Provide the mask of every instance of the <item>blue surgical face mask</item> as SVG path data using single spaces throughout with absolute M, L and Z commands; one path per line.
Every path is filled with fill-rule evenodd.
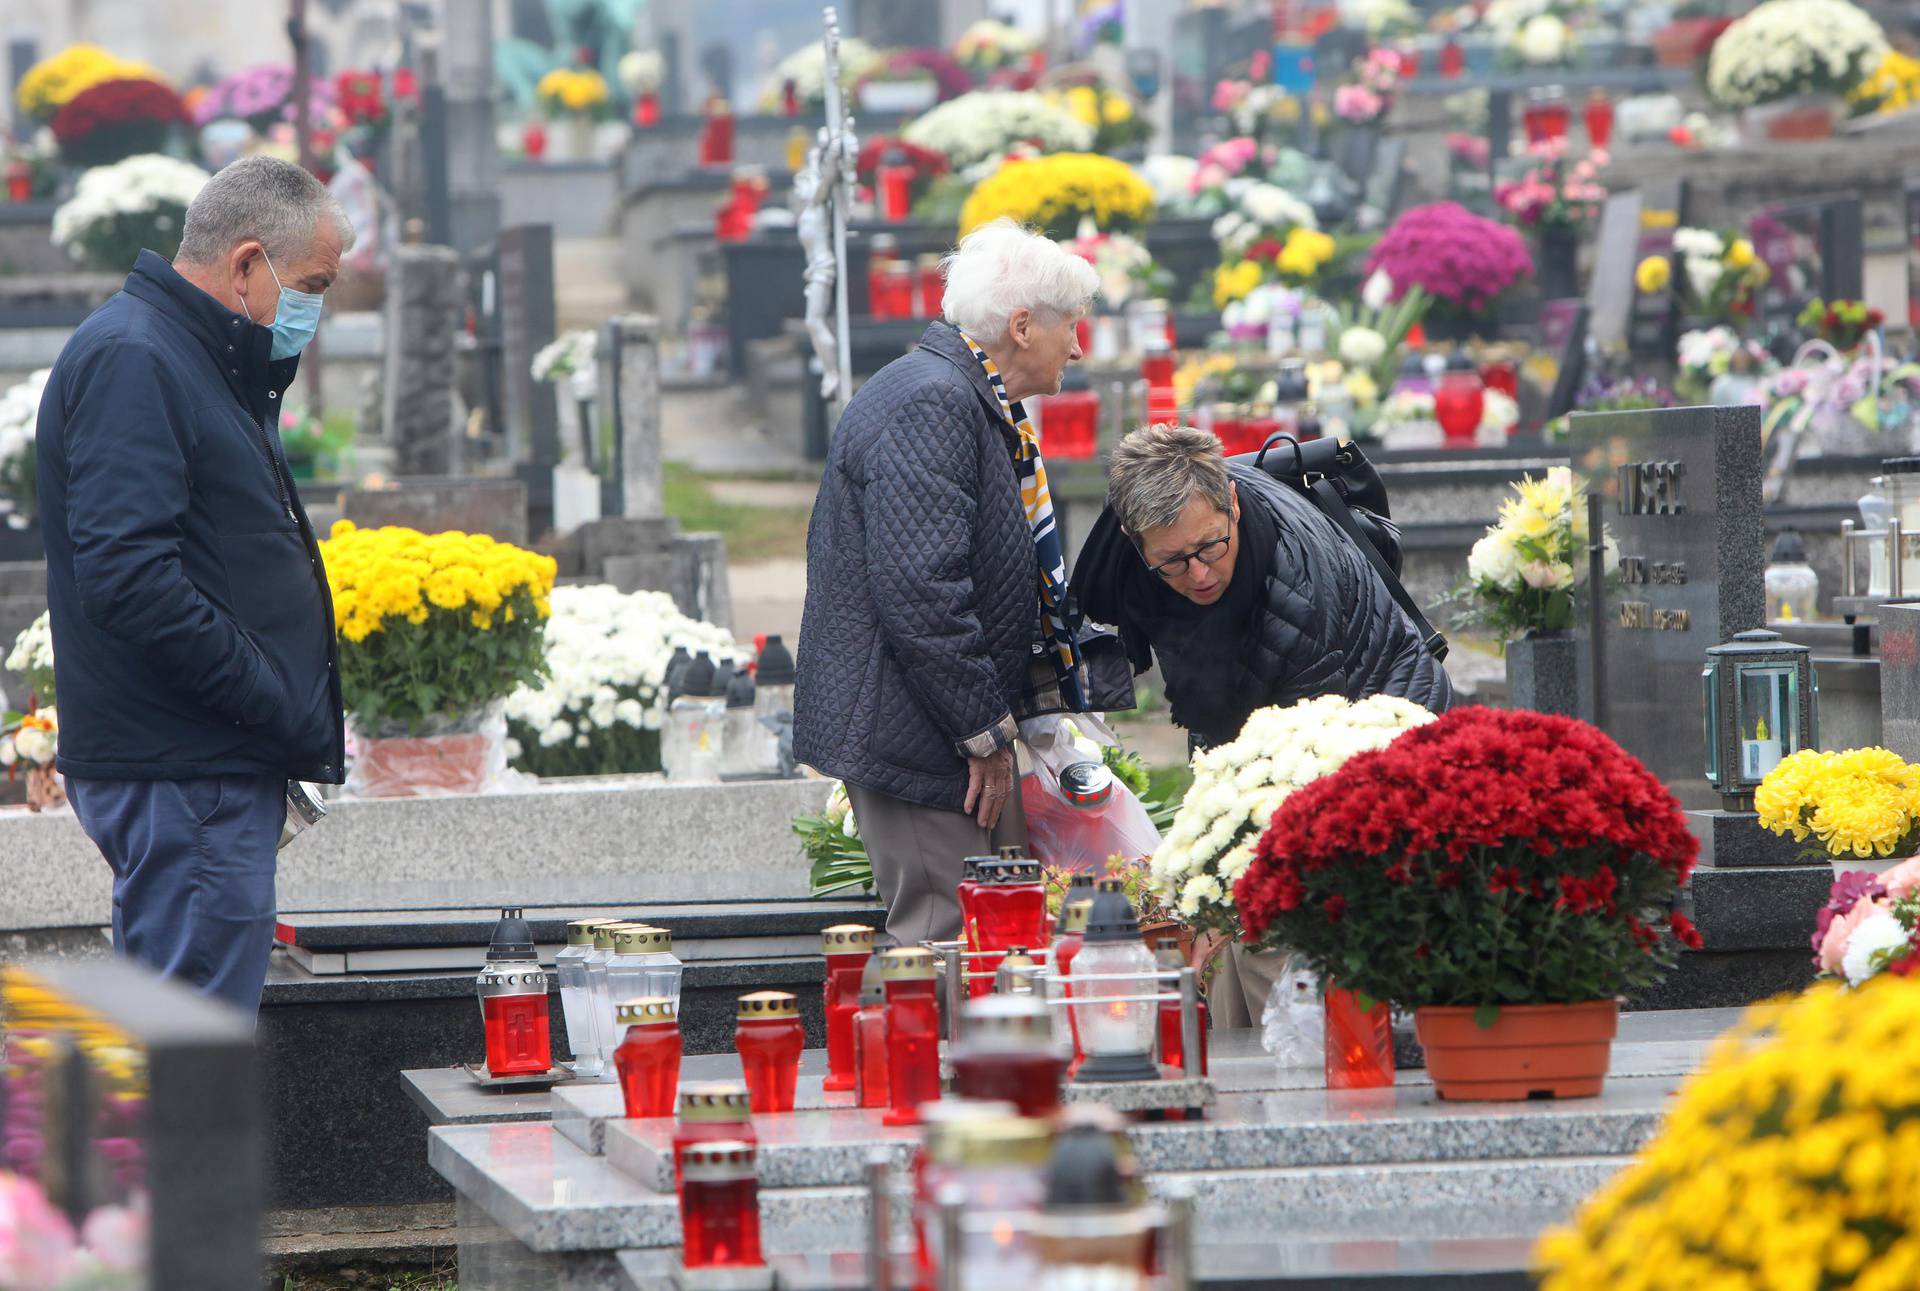
M 323 298 L 320 294 L 303 292 L 287 288 L 281 284 L 270 260 L 263 251 L 263 256 L 280 292 L 274 321 L 271 326 L 272 341 L 270 355 L 274 361 L 293 357 L 302 352 L 315 337 L 322 312 Z

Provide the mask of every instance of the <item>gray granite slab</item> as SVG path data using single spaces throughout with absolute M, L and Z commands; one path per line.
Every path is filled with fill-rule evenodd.
M 551 1115 L 551 1089 L 525 1090 L 488 1088 L 476 1083 L 463 1067 L 444 1068 L 401 1072 L 402 1084 L 411 1100 L 425 1113 L 430 1125 L 469 1124 L 501 1122 L 546 1121 Z
M 758 937 L 815 936 L 826 927 L 841 923 L 864 922 L 878 927 L 885 910 L 870 900 L 855 901 L 797 898 L 782 901 L 756 900 L 676 901 L 522 907 L 535 941 L 545 947 L 564 944 L 567 922 L 581 918 L 616 916 L 655 924 L 674 931 L 677 945 L 693 940 L 732 941 Z M 483 955 L 499 912 L 496 906 L 470 902 L 462 906 L 384 911 L 349 910 L 281 913 L 277 938 L 316 953 L 339 953 L 357 950 L 430 947 L 471 947 Z
M 596 1156 L 604 1151 L 608 1123 L 625 1120 L 623 1096 L 615 1082 L 575 1082 L 553 1088 L 552 1117 L 556 1128 L 578 1147 Z M 801 1071 L 796 1084 L 796 1110 L 854 1109 L 855 1094 L 851 1091 L 825 1091 L 822 1087 L 826 1069 L 824 1050 L 804 1050 Z M 737 1054 L 712 1054 L 682 1059 L 681 1084 L 705 1081 L 741 1081 L 742 1074 Z M 755 1118 L 756 1124 L 775 1118 Z
M 1212 1106 L 1217 1096 L 1217 1088 L 1210 1079 L 1167 1077 L 1156 1081 L 1134 1081 L 1106 1083 L 1066 1081 L 1061 1089 L 1061 1101 L 1066 1104 L 1096 1104 L 1118 1112 L 1129 1113 L 1162 1111 L 1171 1109 L 1196 1110 Z
M 527 791 L 438 798 L 331 801 L 328 818 L 279 855 L 278 898 L 281 909 L 382 910 L 408 905 L 545 904 L 804 897 L 808 870 L 790 826 L 794 816 L 822 809 L 830 788 L 826 781 L 674 784 L 652 776 L 627 779 L 547 782 Z M 0 813 L 0 850 L 17 880 L 0 888 L 0 931 L 106 924 L 110 914 L 112 873 L 70 813 Z
M 1630 1154 L 1640 1149 L 1656 1130 L 1679 1082 L 1677 1078 L 1613 1079 L 1598 1099 L 1500 1104 L 1442 1103 L 1425 1086 L 1369 1091 L 1307 1091 L 1224 1095 L 1204 1120 L 1133 1126 L 1128 1132 L 1142 1168 L 1151 1172 L 1273 1169 L 1335 1165 L 1437 1162 Z M 871 1152 L 884 1148 L 898 1167 L 907 1164 L 917 1135 L 910 1129 L 884 1127 L 878 1110 L 841 1109 L 753 1119 L 760 1144 L 761 1183 L 768 1188 L 859 1185 Z M 671 1190 L 673 1120 L 612 1120 L 605 1125 L 604 1150 L 609 1163 L 655 1191 Z

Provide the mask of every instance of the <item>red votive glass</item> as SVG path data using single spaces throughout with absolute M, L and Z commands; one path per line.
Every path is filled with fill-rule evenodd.
M 886 1042 L 890 1100 L 882 1122 L 887 1125 L 917 1124 L 921 1107 L 940 1098 L 940 1073 L 938 1048 L 939 1020 L 935 983 L 936 971 L 933 953 L 922 948 L 901 948 L 888 951 L 882 958 L 881 974 L 886 1000 Z
M 1208 1013 L 1204 998 L 1197 999 L 1198 1051 L 1198 1071 L 1190 1071 L 1185 1056 L 1180 1001 L 1176 998 L 1162 1000 L 1158 1005 L 1159 1051 L 1161 1065 L 1178 1068 L 1184 1075 L 1208 1075 L 1207 1035 Z M 1156 944 L 1155 959 L 1160 971 L 1178 971 L 1187 966 L 1175 938 L 1160 938 Z M 1155 993 L 1178 992 L 1178 985 L 1160 982 Z
M 1088 460 L 1096 455 L 1100 403 L 1098 395 L 1083 385 L 1079 388 L 1065 388 L 1060 393 L 1041 399 L 1041 430 L 1046 456 L 1053 460 Z
M 942 316 L 945 279 L 940 256 L 926 253 L 917 260 L 917 282 L 921 317 L 936 318 Z
M 877 167 L 876 177 L 879 193 L 881 218 L 889 222 L 903 222 L 908 219 L 911 206 L 911 188 L 914 172 L 912 167 L 894 160 L 891 156 Z
M 957 888 L 957 898 L 961 913 L 963 949 L 970 951 L 979 949 L 977 932 L 974 916 L 974 898 L 979 888 L 978 867 L 984 863 L 989 863 L 999 858 L 991 856 L 964 857 L 961 863 L 961 878 Z
M 1329 984 L 1325 999 L 1325 1046 L 1324 1061 L 1326 1084 L 1331 1089 L 1380 1088 L 1394 1085 L 1395 1070 L 1389 1008 L 1384 1001 L 1373 1001 L 1365 1011 L 1353 992 Z
M 722 1141 L 758 1142 L 749 1114 L 749 1093 L 743 1084 L 728 1082 L 685 1085 L 679 1092 L 679 1115 L 672 1143 L 676 1192 L 682 1187 L 686 1153 L 697 1145 Z
M 1174 385 L 1175 357 L 1171 349 L 1160 349 L 1147 352 L 1142 359 L 1142 376 L 1150 390 L 1172 390 Z
M 978 950 L 989 954 L 971 963 L 974 973 L 993 973 L 1005 952 L 1016 946 L 1038 948 L 1048 945 L 1045 892 L 1039 861 L 1023 858 L 986 861 L 976 867 L 978 886 L 973 897 L 974 918 L 978 935 Z M 977 997 L 990 992 L 991 978 L 981 977 L 969 982 L 969 995 Z
M 1448 440 L 1457 445 L 1470 445 L 1476 438 L 1484 410 L 1484 385 L 1477 370 L 1463 360 L 1464 366 L 1451 367 L 1443 373 L 1435 387 L 1435 418 Z
M 822 948 L 827 963 L 824 993 L 828 1065 L 829 1070 L 822 1087 L 830 1091 L 843 1091 L 855 1088 L 854 1018 L 860 1007 L 861 977 L 872 953 L 873 929 L 862 925 L 835 925 L 822 931 Z
M 1560 87 L 1550 86 L 1534 91 L 1523 111 L 1523 123 L 1530 145 L 1540 145 L 1565 139 L 1571 120 L 1571 110 Z
M 717 98 L 710 103 L 699 141 L 699 163 L 704 166 L 730 166 L 733 161 L 735 121 L 726 100 Z
M 681 1200 L 683 1235 L 682 1263 L 686 1268 L 755 1267 L 763 1265 L 755 1161 L 757 1146 L 747 1141 L 724 1140 L 695 1145 L 686 1155 Z
M 788 992 L 763 991 L 740 996 L 737 1005 L 736 1044 L 750 1098 L 751 1112 L 764 1114 L 793 1111 L 799 1059 L 805 1042 L 796 996 Z
M 1060 926 L 1052 947 L 1052 967 L 1055 978 L 1062 984 L 1064 991 L 1060 1002 L 1056 1004 L 1056 1030 L 1060 1014 L 1064 1013 L 1071 1047 L 1068 1075 L 1077 1069 L 1084 1057 L 1077 1025 L 1077 1010 L 1066 1002 L 1072 997 L 1071 965 L 1081 949 L 1091 901 L 1091 897 L 1075 898 L 1075 889 L 1082 887 L 1079 878 L 1089 878 L 1084 890 L 1091 891 L 1090 876 L 1076 876 L 1063 905 Z
M 636 101 L 633 119 L 635 125 L 641 128 L 651 128 L 659 124 L 660 114 L 658 94 L 647 93 L 639 96 Z
M 1480 369 L 1481 378 L 1485 387 L 1490 390 L 1497 390 L 1511 398 L 1518 399 L 1518 375 L 1516 365 L 1509 360 L 1493 360 L 1484 363 Z
M 1439 72 L 1443 79 L 1456 79 L 1464 72 L 1466 64 L 1464 52 L 1458 42 L 1450 39 L 1441 51 L 1439 63 Z
M 625 1115 L 631 1119 L 673 1116 L 684 1045 L 677 1019 L 678 1001 L 668 997 L 651 997 L 616 1003 L 614 1010 L 616 1024 L 624 1029 L 624 1037 L 614 1052 L 614 1063 L 622 1091 Z
M 1604 153 L 1609 150 L 1615 115 L 1613 104 L 1604 92 L 1596 89 L 1589 96 L 1583 108 L 1583 115 L 1591 150 Z
M 1047 1004 L 1029 994 L 1000 994 L 968 1004 L 961 1039 L 953 1048 L 954 1093 L 963 1098 L 1012 1103 L 1023 1117 L 1049 1117 L 1058 1109 L 1065 1062 L 1054 1043 L 1051 1018 Z
M 856 1104 L 863 1108 L 881 1108 L 887 1106 L 890 1099 L 884 1003 L 863 1005 L 855 1016 L 854 1025 L 856 1057 Z

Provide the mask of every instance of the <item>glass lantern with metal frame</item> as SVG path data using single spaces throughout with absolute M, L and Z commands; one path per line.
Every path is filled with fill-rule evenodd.
M 1808 647 L 1783 640 L 1777 632 L 1758 630 L 1738 634 L 1730 642 L 1707 649 L 1707 664 L 1703 670 L 1706 773 L 1729 811 L 1751 811 L 1753 793 L 1768 772 L 1793 753 L 1818 746 L 1817 682 Z

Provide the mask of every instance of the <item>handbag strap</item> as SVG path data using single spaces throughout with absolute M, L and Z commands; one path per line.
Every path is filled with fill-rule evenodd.
M 1432 625 L 1381 554 L 1360 528 L 1339 489 L 1323 476 L 1312 483 L 1308 493 L 1323 514 L 1329 518 L 1366 557 L 1394 600 L 1410 619 L 1425 646 L 1437 661 L 1444 660 L 1450 648 L 1445 636 Z

